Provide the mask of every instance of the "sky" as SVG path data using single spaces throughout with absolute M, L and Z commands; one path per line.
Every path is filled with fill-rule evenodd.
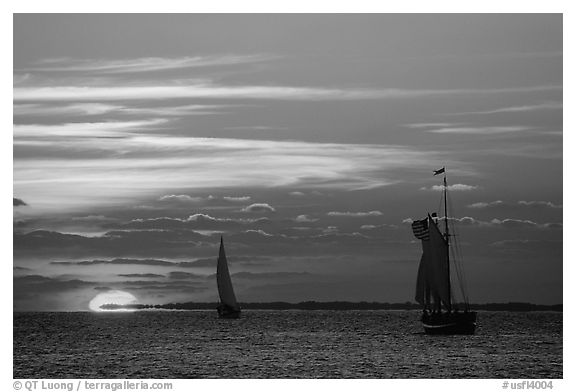
M 432 171 L 445 166 L 471 303 L 522 301 L 543 304 L 562 303 L 562 109 L 562 16 L 558 14 L 257 14 L 16 14 L 14 18 L 13 63 L 13 152 L 14 310 L 88 310 L 90 301 L 102 293 L 126 292 L 145 304 L 217 300 L 215 269 L 220 236 L 224 237 L 233 282 L 239 302 L 331 300 L 394 302 L 413 301 L 421 245 L 412 235 L 410 223 L 440 209 L 442 178 Z

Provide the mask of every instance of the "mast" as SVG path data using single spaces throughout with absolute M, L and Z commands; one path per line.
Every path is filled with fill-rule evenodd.
M 444 186 L 444 201 L 445 223 L 445 232 L 444 234 L 446 242 L 446 253 L 447 251 L 446 258 L 447 262 L 448 294 L 448 301 L 447 306 L 449 313 L 452 307 L 451 300 L 450 273 L 450 250 L 449 246 L 450 246 L 448 217 L 447 208 L 447 187 L 446 172 L 444 168 L 444 176 L 443 180 Z

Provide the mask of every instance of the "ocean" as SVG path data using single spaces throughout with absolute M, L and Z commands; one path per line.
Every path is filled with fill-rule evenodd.
M 37 313 L 14 313 L 14 339 L 13 378 L 331 378 L 563 378 L 562 312 L 478 312 L 479 326 L 474 336 L 430 336 L 423 334 L 419 321 L 420 311 L 281 311 L 245 310 L 239 320 L 219 320 L 215 311 L 172 311 Z

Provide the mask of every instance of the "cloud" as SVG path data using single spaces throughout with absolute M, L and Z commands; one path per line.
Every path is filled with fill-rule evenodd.
M 562 223 L 549 223 L 539 224 L 529 220 L 509 219 L 505 219 L 501 220 L 497 219 L 493 219 L 490 223 L 493 225 L 500 226 L 507 228 L 513 229 L 518 228 L 526 228 L 549 229 L 562 229 Z
M 145 128 L 152 128 L 168 122 L 164 119 L 149 119 L 151 120 L 129 121 L 115 121 L 87 123 L 69 123 L 52 125 L 30 124 L 16 124 L 13 126 L 15 139 L 38 137 L 42 138 L 51 137 L 73 137 L 94 139 L 100 137 L 117 137 L 130 135 L 132 132 L 141 130 Z
M 192 197 L 188 195 L 166 195 L 161 197 L 157 200 L 162 201 L 168 201 L 187 202 L 198 202 L 204 200 L 200 197 Z
M 268 233 L 263 230 L 247 230 L 240 234 L 243 234 L 247 236 L 252 236 L 250 237 L 255 238 L 255 236 L 270 237 L 274 237 L 274 235 Z M 286 236 L 282 236 L 280 237 L 284 237 Z
M 133 280 L 126 281 L 100 282 L 95 282 L 78 279 L 71 279 L 64 275 L 52 277 L 37 275 L 26 275 L 13 277 L 14 297 L 14 310 L 21 310 L 86 310 L 90 299 L 94 296 L 94 290 L 99 292 L 113 290 L 141 291 L 143 295 L 155 293 L 188 294 L 206 290 L 206 285 L 200 282 Z M 74 291 L 74 295 L 69 294 Z
M 53 265 L 74 266 L 114 265 L 119 266 L 134 265 L 160 267 L 197 268 L 195 267 L 215 266 L 216 259 L 201 259 L 194 261 L 169 261 L 158 259 L 141 259 L 119 258 L 113 259 L 100 259 L 76 261 L 53 261 L 49 263 Z M 134 273 L 130 274 L 121 274 L 117 276 L 130 277 L 139 277 L 143 278 L 164 277 L 164 275 L 154 274 L 147 274 Z M 209 260 L 211 264 L 207 264 Z
M 248 219 L 219 218 L 201 213 L 197 213 L 185 218 L 174 218 L 164 217 L 145 219 L 136 219 L 118 226 L 124 229 L 153 229 L 162 230 L 177 229 L 200 230 L 230 230 L 236 228 L 248 226 L 258 226 L 269 222 L 268 218 Z
M 363 189 L 387 186 L 403 180 L 399 171 L 424 167 L 439 154 L 432 150 L 424 151 L 402 146 L 323 143 L 164 136 L 148 133 L 148 129 L 138 129 L 138 125 L 155 126 L 147 121 L 124 123 L 118 128 L 109 124 L 92 134 L 92 126 L 59 129 L 55 125 L 44 129 L 35 127 L 29 130 L 34 139 L 24 137 L 15 131 L 14 187 L 16 192 L 39 195 L 34 205 L 73 209 L 121 203 L 136 197 L 148 197 L 164 193 L 166 189 L 182 189 L 182 184 L 192 184 L 194 191 L 217 188 L 286 187 L 300 186 L 313 189 Z M 56 140 L 42 136 L 45 130 L 49 132 L 77 135 Z M 449 161 L 450 166 L 463 167 L 461 162 Z M 28 155 L 27 159 L 17 158 L 24 153 Z
M 551 202 L 547 201 L 518 201 L 518 204 L 522 206 L 533 207 L 538 207 L 536 208 L 543 207 L 545 208 L 560 209 L 564 207 L 560 204 L 555 204 Z
M 468 216 L 458 218 L 449 218 L 449 221 L 457 222 L 459 226 L 466 227 L 496 228 L 511 229 L 562 229 L 562 223 L 539 223 L 529 220 L 525 220 L 510 218 L 499 219 L 495 218 L 489 221 L 484 221 Z M 415 221 L 411 218 L 406 218 L 401 222 L 405 224 L 410 224 Z M 438 222 L 443 222 L 446 218 L 440 217 Z
M 207 277 L 204 275 L 181 271 L 173 271 L 168 274 L 168 278 L 174 280 L 179 280 L 196 279 L 200 278 L 202 279 Z M 213 260 L 213 265 L 215 265 L 215 260 Z
M 471 204 L 467 206 L 468 208 L 479 209 L 491 208 L 500 207 L 520 207 L 541 208 L 560 209 L 564 207 L 560 204 L 556 204 L 548 201 L 524 201 L 522 200 L 515 203 L 511 202 L 506 202 L 499 200 L 489 202 L 479 202 Z
M 298 191 L 292 191 L 294 192 L 290 192 L 289 195 L 295 197 L 304 197 L 305 195 L 305 193 Z
M 317 235 L 310 237 L 317 241 L 319 240 L 330 243 L 337 241 L 342 241 L 342 239 L 351 239 L 358 243 L 365 244 L 367 243 L 363 240 L 368 240 L 372 239 L 364 234 L 358 232 L 346 233 L 341 233 L 337 231 L 340 229 L 330 226 L 323 232 L 325 233 Z M 351 245 L 351 242 L 347 242 L 347 245 Z M 361 241 L 355 241 L 359 239 Z
M 381 216 L 383 215 L 381 211 L 373 210 L 375 211 L 361 212 L 342 212 L 332 211 L 327 213 L 328 216 L 349 217 L 362 217 L 377 216 Z
M 292 230 L 293 231 L 300 232 L 304 231 L 319 230 L 319 228 L 307 226 L 293 226 L 295 227 L 285 228 L 281 231 L 285 234 L 290 234 Z
M 31 269 L 29 268 L 17 266 L 14 266 L 13 269 L 15 271 L 28 271 Z
M 147 261 L 129 261 L 133 258 L 141 256 L 151 264 L 163 265 L 163 260 L 147 259 L 151 257 L 189 257 L 192 251 L 206 244 L 216 243 L 216 238 L 212 238 L 190 230 L 121 230 L 109 231 L 101 235 L 89 236 L 62 233 L 54 231 L 36 230 L 28 233 L 13 232 L 14 258 L 23 257 L 42 256 L 74 258 L 87 257 L 113 257 L 117 261 L 111 262 L 105 260 L 99 264 L 114 263 L 143 264 Z M 88 262 L 83 264 L 97 264 L 98 262 Z
M 511 229 L 522 228 L 535 228 L 539 225 L 534 222 L 529 220 L 509 219 L 505 219 L 501 220 L 496 218 L 489 223 L 496 226 L 500 226 Z
M 101 235 L 87 236 L 41 231 L 26 233 L 14 233 L 14 260 L 26 260 L 39 258 L 53 260 L 51 265 L 83 268 L 115 266 L 144 266 L 168 268 L 191 268 L 214 267 L 217 254 L 218 235 L 202 235 L 190 230 L 114 230 Z M 248 229 L 244 226 L 239 226 L 239 230 L 228 230 L 225 239 L 231 262 L 246 265 L 259 265 L 266 264 L 271 260 L 259 258 L 263 256 L 269 257 L 280 254 L 288 255 L 317 253 L 336 254 L 344 250 L 349 251 L 347 247 L 367 245 L 366 250 L 382 245 L 374 243 L 372 238 L 361 233 L 330 227 L 324 230 L 324 235 L 318 235 L 322 227 L 308 232 L 298 231 L 277 231 L 272 224 L 271 230 L 259 228 Z M 129 270 L 124 269 L 118 273 L 140 273 L 149 271 Z M 289 219 L 281 222 L 290 223 Z M 324 244 L 322 248 L 317 244 Z
M 118 274 L 119 277 L 138 278 L 163 278 L 164 276 L 165 275 L 150 273 L 133 273 L 129 274 Z
M 274 212 L 276 211 L 273 207 L 266 203 L 254 203 L 242 209 L 243 212 L 266 213 L 269 212 Z
M 123 107 L 116 110 L 118 114 L 138 116 L 182 117 L 189 116 L 208 115 L 227 114 L 219 109 L 230 107 L 230 105 L 182 105 L 180 106 L 170 106 L 148 107 Z
M 119 258 L 114 259 L 106 260 L 99 259 L 95 260 L 89 260 L 73 262 L 61 262 L 55 261 L 50 264 L 57 265 L 80 265 L 84 266 L 93 265 L 136 265 L 159 266 L 168 266 L 173 267 L 178 265 L 178 263 L 170 262 L 164 260 L 152 259 L 139 259 Z
M 390 224 L 383 224 L 379 225 L 363 225 L 359 228 L 364 231 L 369 231 L 383 229 L 396 229 L 399 227 L 398 226 Z M 413 223 L 412 222 L 411 218 L 409 223 Z
M 77 222 L 91 222 L 89 223 L 96 222 L 113 222 L 117 220 L 117 218 L 108 217 L 103 215 L 86 215 L 88 216 L 84 216 L 72 217 L 71 220 Z
M 337 233 L 339 230 L 339 228 L 335 226 L 327 226 L 327 227 L 322 230 L 322 231 L 324 234 L 328 234 Z
M 251 200 L 251 196 L 218 196 L 210 195 L 206 197 L 198 196 L 192 196 L 184 194 L 178 195 L 171 194 L 173 195 L 164 195 L 157 200 L 164 202 L 189 203 L 198 203 L 202 202 L 215 204 L 219 202 L 222 204 L 231 203 L 233 204 L 246 202 Z
M 227 237 L 229 243 L 234 243 L 241 244 L 245 247 L 262 247 L 262 249 L 267 246 L 278 246 L 279 244 L 294 243 L 295 238 L 280 234 L 272 234 L 260 229 L 258 230 L 250 230 L 233 233 Z
M 86 281 L 75 279 L 70 280 L 64 276 L 48 277 L 37 275 L 26 275 L 28 276 L 16 277 L 14 279 L 15 293 L 25 295 L 25 290 L 34 295 L 45 293 L 55 293 L 74 290 L 90 288 L 99 291 L 103 291 L 107 289 L 125 289 L 130 291 L 135 290 L 147 290 L 162 291 L 193 292 L 205 289 L 205 286 L 198 282 L 192 282 L 137 280 L 106 282 L 106 286 L 102 286 L 102 283 Z M 204 278 L 204 276 L 196 275 L 198 277 Z
M 299 223 L 306 223 L 315 222 L 319 220 L 317 219 L 311 218 L 307 215 L 298 215 L 297 217 L 292 220 Z
M 438 123 L 420 123 L 404 124 L 405 127 L 413 129 L 422 129 L 426 132 L 440 134 L 448 134 L 491 135 L 511 133 L 533 130 L 533 127 L 516 125 L 504 126 L 470 126 L 466 123 L 436 122 Z
M 35 295 L 43 293 L 51 293 L 59 291 L 66 291 L 89 287 L 95 285 L 95 282 L 84 281 L 77 279 L 66 279 L 47 277 L 39 275 L 26 275 L 24 276 L 16 276 L 13 278 L 14 286 L 14 295 L 15 299 L 28 296 L 28 294 Z
M 253 125 L 255 126 L 242 126 L 226 127 L 222 129 L 229 130 L 248 130 L 261 131 L 282 130 L 287 130 L 290 128 L 283 126 L 265 126 L 263 125 L 259 126 Z
M 246 202 L 252 199 L 251 198 L 250 196 L 223 196 L 222 199 L 231 202 Z
M 522 132 L 534 129 L 533 127 L 525 126 L 489 126 L 487 127 L 456 127 L 440 128 L 427 130 L 427 132 L 433 133 L 444 134 L 468 134 L 489 135 L 496 134 L 509 133 Z
M 30 73 L 19 74 L 15 73 L 14 75 L 13 73 L 13 84 L 16 85 L 24 83 L 30 80 L 32 76 Z
M 100 103 L 86 102 L 87 103 L 67 104 L 40 104 L 34 103 L 18 104 L 14 104 L 14 116 L 21 116 L 93 116 L 109 114 L 135 116 L 159 116 L 163 117 L 222 114 L 225 113 L 219 110 L 231 106 L 229 105 L 190 105 L 168 106 L 142 107 L 130 107 L 126 106 Z
M 94 282 L 77 279 L 71 279 L 63 276 L 57 277 L 49 277 L 38 275 L 13 276 L 13 306 L 15 311 L 30 310 L 40 311 L 61 310 L 70 310 L 71 308 L 77 310 L 83 310 L 87 309 L 87 300 L 95 295 L 93 290 L 103 286 L 97 282 Z
M 13 104 L 13 112 L 14 116 L 48 115 L 101 115 L 122 109 L 122 106 L 99 103 L 86 102 L 85 103 L 58 105 L 50 105 L 50 106 L 38 104 Z
M 465 226 L 470 226 L 491 227 L 509 229 L 562 229 L 562 223 L 544 223 L 540 224 L 530 220 L 525 220 L 509 218 L 501 219 L 495 218 L 490 221 L 483 221 L 470 217 L 464 217 L 460 218 L 451 218 L 449 219 L 454 220 Z M 443 221 L 443 218 L 439 219 Z
M 193 268 L 199 266 L 195 264 L 195 261 L 171 261 L 152 259 L 113 259 L 109 260 L 91 260 L 76 262 L 51 262 L 51 264 L 70 265 L 84 265 L 84 266 L 101 264 L 110 265 L 138 265 L 151 266 L 168 267 L 189 268 Z
M 268 265 L 270 261 L 269 257 L 257 256 L 253 255 L 243 256 L 235 254 L 227 254 L 227 261 L 231 264 L 236 264 L 248 266 L 259 266 Z M 214 257 L 204 258 L 198 259 L 190 262 L 189 266 L 192 267 L 204 268 L 205 267 L 216 268 L 217 259 L 215 255 Z
M 479 209 L 494 207 L 506 205 L 503 201 L 499 200 L 491 202 L 479 202 L 471 204 L 466 207 L 470 208 Z
M 439 96 L 517 93 L 561 90 L 563 86 L 541 86 L 494 89 L 413 90 L 405 89 L 347 89 L 312 87 L 274 86 L 227 86 L 204 82 L 192 84 L 134 86 L 130 85 L 123 86 L 118 84 L 106 86 L 82 87 L 70 86 L 14 87 L 13 92 L 14 102 L 65 101 L 76 101 L 153 100 L 195 98 L 226 99 L 269 99 L 307 101 L 387 99 L 406 99 Z
M 109 291 L 114 290 L 110 287 L 106 286 L 98 286 L 93 288 L 95 289 L 93 290 L 98 291 Z
M 482 114 L 488 114 L 511 113 L 528 112 L 544 110 L 558 110 L 563 108 L 563 104 L 560 102 L 547 102 L 549 103 L 536 104 L 532 105 L 512 106 L 483 111 L 475 111 L 455 113 L 450 113 L 449 115 L 459 116 L 459 115 Z
M 478 189 L 478 186 L 473 185 L 459 184 L 448 185 L 448 190 L 451 191 L 469 191 L 473 190 Z M 440 185 L 435 185 L 429 188 L 424 187 L 420 188 L 420 190 L 429 191 L 442 191 L 444 190 L 444 186 Z
M 225 218 L 216 218 L 206 214 L 201 213 L 197 213 L 188 217 L 187 220 L 191 222 L 223 222 L 230 223 L 228 222 L 247 223 L 252 223 L 256 220 L 237 219 Z
M 455 184 L 453 185 L 448 185 L 448 190 L 451 191 L 471 191 L 475 189 L 479 189 L 477 185 L 475 185 Z M 444 188 L 438 185 L 434 185 L 432 188 L 436 191 L 441 190 L 443 189 L 437 189 L 440 188 Z
M 120 288 L 129 291 L 134 291 L 134 290 L 146 292 L 156 292 L 176 294 L 189 294 L 204 291 L 208 288 L 205 285 L 197 282 L 175 281 L 170 282 L 142 281 L 137 282 L 124 282 L 125 286 Z
M 388 97 L 412 95 L 410 93 L 395 91 L 353 90 L 282 86 L 224 86 L 212 84 L 196 84 L 187 86 L 179 85 L 125 86 L 91 87 L 59 86 L 53 87 L 15 87 L 14 92 L 14 98 L 16 102 L 36 101 L 69 101 L 74 100 L 81 101 L 146 100 L 207 98 L 212 99 L 270 99 L 306 101 L 375 99 Z
M 83 72 L 109 74 L 162 71 L 189 68 L 235 65 L 267 61 L 277 59 L 275 55 L 256 54 L 254 55 L 235 55 L 191 56 L 167 58 L 159 57 L 151 57 L 128 59 L 111 60 L 99 59 L 71 59 L 67 58 L 55 59 L 48 59 L 39 63 L 39 66 L 24 68 L 23 71 L 32 72 Z
M 17 198 L 13 198 L 13 206 L 15 207 L 22 206 L 26 206 L 29 205 L 22 200 Z
M 436 122 L 434 123 L 418 123 L 404 124 L 404 128 L 405 127 L 413 129 L 421 129 L 436 128 L 441 127 L 443 128 L 448 127 L 452 127 L 462 125 L 461 123 L 442 123 Z

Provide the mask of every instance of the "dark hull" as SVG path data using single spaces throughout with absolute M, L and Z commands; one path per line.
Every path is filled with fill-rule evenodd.
M 475 333 L 477 316 L 476 312 L 465 312 L 461 313 L 452 313 L 430 314 L 423 314 L 422 319 L 422 323 L 425 333 L 431 335 L 471 335 Z
M 217 309 L 219 318 L 228 319 L 237 319 L 240 317 L 241 311 L 240 309 L 236 309 L 225 305 L 221 305 L 217 307 Z

